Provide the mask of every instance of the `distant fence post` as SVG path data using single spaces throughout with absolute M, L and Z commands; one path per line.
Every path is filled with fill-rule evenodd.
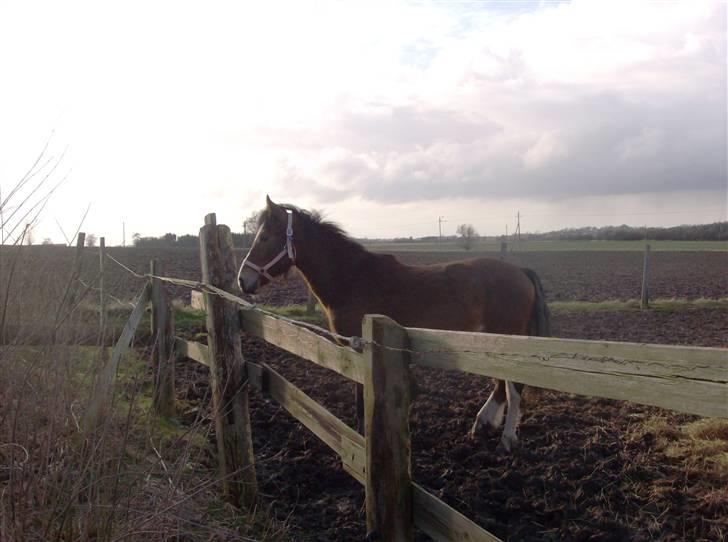
M 252 442 L 252 433 L 249 414 L 248 381 L 241 348 L 238 306 L 231 302 L 205 292 L 206 319 L 208 335 L 209 359 L 215 428 L 218 450 L 218 459 L 224 495 L 236 505 L 250 507 L 256 502 L 257 485 Z M 215 214 L 208 214 L 200 231 L 200 254 L 203 281 L 230 292 L 236 278 L 237 272 L 230 229 L 223 225 L 217 226 Z
M 642 310 L 649 308 L 649 274 L 650 252 L 650 244 L 646 244 L 645 247 L 643 265 L 642 290 L 641 293 L 641 301 L 640 305 Z
M 160 279 L 152 278 L 151 283 L 152 316 L 151 321 L 152 338 L 154 342 L 156 355 L 153 361 L 154 375 L 153 408 L 160 416 L 175 417 L 175 363 L 174 340 L 174 318 L 166 287 Z M 154 276 L 163 276 L 163 266 L 158 260 L 154 259 L 150 262 L 150 273 Z
M 505 259 L 507 255 L 507 242 L 505 241 L 501 241 L 500 246 L 500 257 L 501 259 Z
M 108 360 L 108 350 L 106 346 L 107 307 L 107 299 L 105 281 L 105 262 L 106 256 L 105 237 L 101 236 L 99 242 L 99 327 L 100 325 L 99 342 L 102 362 Z
M 76 247 L 72 271 L 70 275 L 61 301 L 56 312 L 54 325 L 51 334 L 51 344 L 56 344 L 61 325 L 65 318 L 64 311 L 68 309 L 73 309 L 76 301 L 80 276 L 81 275 L 83 250 L 85 245 L 85 232 L 78 232 L 76 240 Z
M 364 382 L 365 407 L 366 467 L 366 508 L 368 539 L 388 541 L 413 541 L 413 495 L 411 475 L 411 446 L 409 425 L 410 381 L 408 357 L 404 351 L 408 344 L 407 331 L 388 317 L 377 315 L 366 315 L 363 324 L 364 351 L 367 361 Z
M 78 283 L 81 274 L 83 258 L 83 252 L 85 244 L 85 233 L 80 231 L 77 235 L 77 240 L 72 274 L 73 280 L 72 284 L 70 286 L 70 290 L 68 302 L 68 306 L 72 307 L 76 302 L 79 288 Z

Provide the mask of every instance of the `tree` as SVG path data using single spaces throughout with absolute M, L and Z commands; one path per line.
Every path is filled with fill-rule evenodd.
M 477 232 L 471 224 L 462 224 L 457 227 L 456 233 L 460 236 L 460 240 L 461 244 L 466 250 L 470 250 L 472 246 L 474 240 L 477 236 Z
M 97 237 L 95 234 L 91 233 L 86 236 L 85 241 L 87 247 L 95 247 L 97 243 Z
M 134 246 L 138 246 L 140 243 L 142 237 L 140 233 L 134 233 L 132 237 Z
M 243 241 L 244 247 L 249 247 L 251 246 L 258 228 L 258 221 L 260 217 L 261 211 L 254 211 L 244 220 L 243 225 Z

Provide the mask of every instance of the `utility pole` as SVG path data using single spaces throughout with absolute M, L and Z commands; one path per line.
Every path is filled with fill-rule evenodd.
M 518 211 L 517 214 L 517 224 L 516 233 L 518 242 L 520 243 L 521 239 L 521 235 L 520 218 L 520 211 Z
M 441 216 L 438 217 L 439 238 L 439 243 L 441 246 L 442 242 L 442 224 L 447 221 Z
M 126 246 L 125 235 L 125 223 L 126 222 L 122 221 L 122 246 L 124 247 Z

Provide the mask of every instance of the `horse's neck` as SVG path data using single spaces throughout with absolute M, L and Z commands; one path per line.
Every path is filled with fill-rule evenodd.
M 344 245 L 345 241 L 337 239 L 326 239 L 316 238 L 312 241 L 304 242 L 298 252 L 296 265 L 303 275 L 314 293 L 326 308 L 337 308 L 347 303 L 347 291 L 351 292 L 351 287 L 362 270 L 356 266 L 362 254 L 351 254 L 351 248 Z

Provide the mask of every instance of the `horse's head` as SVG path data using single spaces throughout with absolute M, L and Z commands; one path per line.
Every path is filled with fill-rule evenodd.
M 245 293 L 252 293 L 278 276 L 286 273 L 295 263 L 295 250 L 293 242 L 293 211 L 273 203 L 270 198 L 266 196 L 266 207 L 261 216 L 257 233 L 252 246 L 242 264 L 238 274 L 238 281 L 240 286 Z

